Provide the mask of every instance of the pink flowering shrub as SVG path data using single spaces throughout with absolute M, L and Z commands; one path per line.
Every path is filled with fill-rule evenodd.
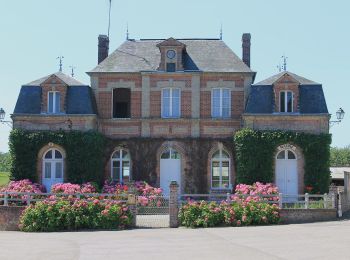
M 102 189 L 103 194 L 104 193 L 115 194 L 115 193 L 119 195 L 127 192 L 129 188 L 127 185 L 113 182 L 105 181 L 104 185 Z
M 81 185 L 77 184 L 65 183 L 56 183 L 58 184 L 54 184 L 51 188 L 51 193 L 57 193 L 55 194 L 62 193 L 68 194 L 85 193 L 96 193 L 97 190 L 96 189 L 94 185 L 90 183 L 86 183 Z
M 265 184 L 258 182 L 257 182 L 252 185 L 240 184 L 236 185 L 235 193 L 231 198 L 232 200 L 243 199 L 247 201 L 247 202 L 252 201 L 259 201 L 264 200 L 273 201 L 277 201 L 279 200 L 278 193 L 279 193 L 278 189 L 274 184 L 270 183 Z M 262 196 L 266 196 L 265 198 Z M 277 196 L 272 196 L 275 195 Z
M 68 199 L 61 198 L 54 200 L 46 200 L 27 207 L 22 214 L 19 226 L 20 230 L 28 232 L 48 232 L 70 230 L 93 229 L 122 229 L 131 227 L 132 215 L 127 205 L 124 203 L 113 201 L 103 201 L 91 198 L 87 200 L 75 199 L 72 198 Z
M 24 180 L 16 181 L 10 181 L 8 185 L 0 189 L 0 192 L 18 192 L 25 193 L 23 192 L 36 193 L 40 193 L 45 192 L 45 187 L 39 184 L 31 182 L 31 181 L 27 179 L 22 179 Z M 20 200 L 16 203 L 13 204 L 25 204 L 27 199 L 27 195 L 21 195 L 9 194 L 8 197 L 12 199 L 18 199 Z

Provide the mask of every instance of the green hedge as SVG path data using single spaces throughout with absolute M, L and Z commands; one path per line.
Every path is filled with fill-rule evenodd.
M 279 131 L 256 131 L 249 129 L 243 129 L 235 134 L 234 139 L 236 154 L 236 161 L 237 171 L 236 183 L 242 183 L 251 184 L 257 181 L 264 182 L 274 182 L 274 157 L 278 146 L 288 143 L 295 145 L 302 149 L 303 155 L 305 160 L 304 173 L 304 180 L 305 186 L 313 186 L 312 193 L 322 193 L 327 192 L 330 181 L 329 163 L 331 138 L 331 134 L 321 134 L 317 135 L 313 134 Z
M 36 131 L 34 132 L 16 129 L 11 132 L 9 140 L 10 152 L 12 161 L 11 176 L 11 180 L 29 179 L 34 182 L 38 182 L 37 175 L 37 157 L 40 149 L 50 142 L 62 146 L 65 150 L 67 156 L 65 165 L 67 181 L 73 183 L 95 182 L 101 184 L 103 180 L 104 164 L 103 162 L 106 143 L 106 139 L 102 134 L 93 131 L 89 132 L 71 131 L 67 132 L 63 131 L 56 132 L 52 131 Z

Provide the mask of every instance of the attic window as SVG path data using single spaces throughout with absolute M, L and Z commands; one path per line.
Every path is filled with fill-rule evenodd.
M 293 93 L 290 91 L 281 91 L 280 94 L 280 112 L 289 113 L 293 112 Z
M 60 92 L 54 91 L 49 91 L 48 94 L 48 113 L 54 114 L 56 113 L 60 113 Z
M 130 89 L 124 88 L 117 88 L 113 90 L 113 118 L 130 118 L 130 98 L 131 94 L 130 93 Z
M 166 62 L 166 71 L 169 72 L 175 72 L 176 70 L 176 64 L 172 62 L 168 62 L 167 64 Z

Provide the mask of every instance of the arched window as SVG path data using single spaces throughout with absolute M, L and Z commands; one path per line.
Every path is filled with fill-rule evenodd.
M 221 149 L 213 154 L 211 161 L 211 185 L 213 189 L 225 189 L 230 188 L 230 160 L 229 156 L 226 152 Z
M 290 150 L 283 150 L 278 153 L 276 158 L 279 160 L 295 160 L 296 158 L 296 156 L 294 152 Z
M 130 158 L 129 154 L 126 150 L 122 149 L 119 149 L 112 154 L 111 163 L 111 177 L 113 181 L 125 183 L 123 182 L 129 182 L 130 180 Z
M 51 186 L 57 183 L 62 183 L 64 179 L 63 172 L 64 165 L 62 153 L 57 149 L 50 149 L 44 154 L 43 159 L 42 184 L 47 188 L 45 189 L 49 192 L 51 188 Z
M 170 148 L 166 150 L 162 153 L 161 158 L 162 159 L 180 159 L 180 154 L 175 150 L 171 148 Z

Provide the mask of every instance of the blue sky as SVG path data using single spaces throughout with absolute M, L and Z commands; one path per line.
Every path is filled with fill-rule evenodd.
M 256 78 L 257 82 L 278 72 L 277 66 L 283 53 L 288 57 L 288 70 L 315 81 L 323 84 L 329 111 L 334 114 L 340 106 L 350 114 L 350 80 L 348 80 L 350 59 L 350 1 L 332 0 L 334 1 L 298 0 L 291 1 L 275 0 L 262 1 L 258 0 L 218 0 L 214 1 L 200 0 L 179 0 L 175 1 L 155 0 L 130 0 L 126 1 L 112 0 L 111 41 L 110 50 L 114 50 L 125 40 L 126 24 L 129 24 L 130 38 L 154 38 L 219 37 L 220 22 L 223 24 L 223 40 L 241 57 L 241 34 L 249 31 L 252 35 L 251 64 L 253 70 L 258 72 Z M 1 35 L 0 48 L 0 106 L 6 110 L 8 119 L 14 108 L 21 85 L 59 70 L 56 56 L 64 55 L 64 72 L 69 73 L 69 66 L 74 65 L 77 79 L 89 84 L 89 78 L 85 72 L 91 70 L 97 63 L 97 36 L 107 32 L 108 16 L 108 0 L 50 0 L 19 0 L 15 1 L 2 1 L 0 11 L 0 31 Z M 340 125 L 335 125 L 330 129 L 333 136 L 333 146 L 345 146 L 350 144 L 347 131 L 350 127 L 350 120 L 347 113 L 344 120 Z M 9 126 L 0 125 L 0 152 L 8 151 L 8 143 Z

